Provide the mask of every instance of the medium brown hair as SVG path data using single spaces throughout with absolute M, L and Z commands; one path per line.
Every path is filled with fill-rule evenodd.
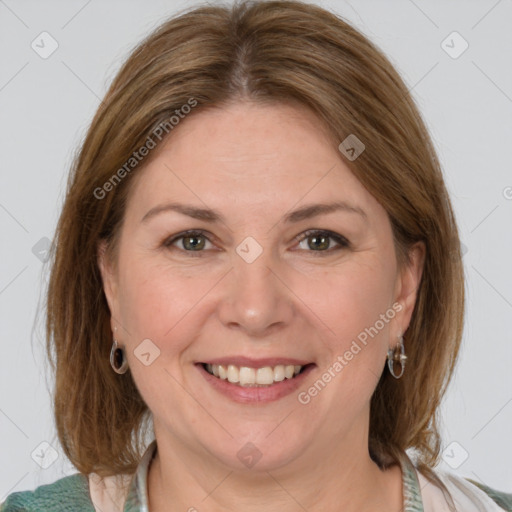
M 433 480 L 437 480 L 432 470 L 439 460 L 440 440 L 436 416 L 457 357 L 462 334 L 464 302 L 464 277 L 457 226 L 434 147 L 409 90 L 385 55 L 347 21 L 317 6 L 297 1 L 247 1 L 228 6 L 201 6 L 185 11 L 163 23 L 134 50 L 114 80 L 96 114 L 73 165 L 66 196 L 52 248 L 52 268 L 47 298 L 47 350 L 55 372 L 54 411 L 59 439 L 67 456 L 80 472 L 104 476 L 134 472 L 145 447 L 141 433 L 146 433 L 151 413 L 139 394 L 130 372 L 117 376 L 108 363 L 112 339 L 110 317 L 97 260 L 99 242 L 106 240 L 110 259 L 116 260 L 117 237 L 134 176 L 152 159 L 150 155 L 99 199 L 94 191 L 103 186 L 171 115 L 192 99 L 198 103 L 189 116 L 211 107 L 220 107 L 234 101 L 273 102 L 295 102 L 311 109 L 328 129 L 336 146 L 352 133 L 367 146 L 357 160 L 344 159 L 350 170 L 387 211 L 392 227 L 398 263 L 403 266 L 408 260 L 408 249 L 419 240 L 426 244 L 425 262 L 414 311 L 404 340 L 408 361 L 403 377 L 397 380 L 384 370 L 371 401 L 369 447 L 371 455 L 383 467 L 397 461 L 407 448 L 415 451 L 418 468 Z

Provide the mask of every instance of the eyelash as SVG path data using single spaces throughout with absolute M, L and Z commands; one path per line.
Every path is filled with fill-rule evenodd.
M 313 235 L 321 236 L 325 236 L 332 239 L 339 245 L 336 247 L 318 251 L 310 250 L 306 252 L 317 253 L 314 257 L 319 256 L 327 255 L 344 248 L 349 248 L 350 244 L 347 239 L 333 232 L 326 230 L 311 229 L 304 232 L 297 236 L 294 240 L 299 243 Z M 167 239 L 162 244 L 164 247 L 171 248 L 174 243 L 187 237 L 203 236 L 211 243 L 210 239 L 206 235 L 207 232 L 200 230 L 190 230 L 178 234 Z M 205 250 L 199 251 L 191 251 L 179 248 L 180 251 L 184 252 L 193 257 L 202 257 Z

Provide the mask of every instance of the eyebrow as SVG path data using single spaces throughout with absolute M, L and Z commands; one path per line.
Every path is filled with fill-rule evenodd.
M 282 220 L 286 223 L 294 223 L 320 215 L 341 211 L 360 215 L 365 220 L 369 219 L 366 212 L 358 206 L 352 205 L 345 201 L 338 201 L 330 203 L 309 204 L 286 215 Z M 225 222 L 224 217 L 216 210 L 205 208 L 201 208 L 191 205 L 176 203 L 168 203 L 153 207 L 141 218 L 141 223 L 147 222 L 150 219 L 162 213 L 172 211 L 177 212 L 195 219 L 213 223 L 216 222 Z

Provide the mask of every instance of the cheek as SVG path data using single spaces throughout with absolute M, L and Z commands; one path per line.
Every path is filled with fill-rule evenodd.
M 333 399 L 352 406 L 357 409 L 370 398 L 384 367 L 389 337 L 389 326 L 396 314 L 391 302 L 393 290 L 390 270 L 377 261 L 372 261 L 372 264 L 356 264 L 348 266 L 341 272 L 329 274 L 329 280 L 321 279 L 329 293 L 320 293 L 319 287 L 304 287 L 303 292 L 310 288 L 309 296 L 311 308 L 328 328 L 324 328 L 326 345 L 329 349 L 326 358 L 322 360 L 322 370 L 330 370 L 331 374 L 321 380 L 332 381 Z
M 134 345 L 147 338 L 152 339 L 160 347 L 166 346 L 166 352 L 171 346 L 173 352 L 182 348 L 180 344 L 189 343 L 193 336 L 192 331 L 198 329 L 200 319 L 196 313 L 201 309 L 200 302 L 213 286 L 218 277 L 212 273 L 205 275 L 190 270 L 185 272 L 166 263 L 155 263 L 144 257 L 126 260 L 121 270 L 120 303 L 120 313 L 124 327 L 129 334 L 130 342 Z
M 379 261 L 371 265 L 355 264 L 344 267 L 342 271 L 332 271 L 316 281 L 315 287 L 310 282 L 302 289 L 307 303 L 318 315 L 335 334 L 338 339 L 342 340 L 341 347 L 346 344 L 347 339 L 355 338 L 361 332 L 373 325 L 391 306 L 391 299 L 393 290 L 392 281 L 389 277 L 389 269 L 385 269 Z
M 356 417 L 366 409 L 384 368 L 389 336 L 389 326 L 396 314 L 390 302 L 392 290 L 389 280 L 380 265 L 353 265 L 350 271 L 330 275 L 328 289 L 332 290 L 330 294 L 310 293 L 316 303 L 312 308 L 329 329 L 325 329 L 325 345 L 328 349 L 321 361 L 318 384 L 313 383 L 321 392 L 311 388 L 302 391 L 316 393 L 324 397 L 313 403 L 318 415 L 327 414 L 333 418 L 332 429 L 344 428 L 346 417 Z
M 213 285 L 202 279 L 194 279 L 167 266 L 160 265 L 141 258 L 125 262 L 124 270 L 120 272 L 120 313 L 125 335 L 123 341 L 128 348 L 127 355 L 131 371 L 141 395 L 152 411 L 158 411 L 163 402 L 177 407 L 184 398 L 182 390 L 175 380 L 182 381 L 181 355 L 193 342 L 202 328 L 201 319 L 197 314 L 201 299 Z M 149 354 L 144 362 L 145 353 Z

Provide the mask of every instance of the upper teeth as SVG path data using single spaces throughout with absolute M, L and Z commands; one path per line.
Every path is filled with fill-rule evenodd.
M 208 372 L 222 379 L 227 380 L 232 383 L 238 383 L 242 386 L 261 385 L 270 385 L 276 382 L 282 381 L 286 378 L 289 379 L 300 372 L 303 366 L 298 365 L 278 365 L 274 367 L 269 366 L 260 368 L 240 367 L 233 365 L 227 365 L 207 364 L 206 368 Z

